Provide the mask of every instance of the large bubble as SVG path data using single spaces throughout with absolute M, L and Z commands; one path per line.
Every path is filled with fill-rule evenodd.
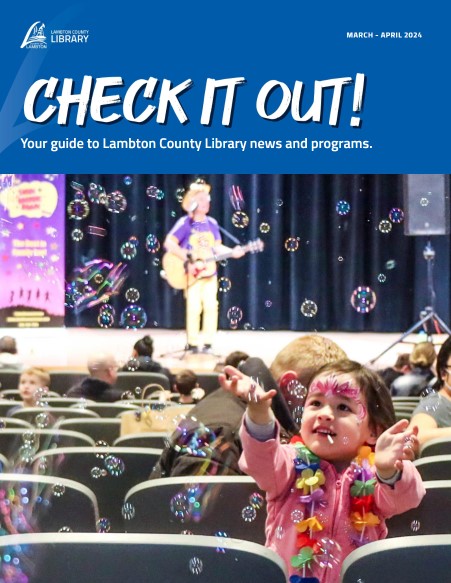
M 375 292 L 369 287 L 365 286 L 359 286 L 353 291 L 350 299 L 352 307 L 359 313 L 368 313 L 374 309 L 377 300 Z

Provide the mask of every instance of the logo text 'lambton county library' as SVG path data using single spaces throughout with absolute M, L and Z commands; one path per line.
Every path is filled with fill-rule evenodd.
M 31 25 L 26 34 L 20 48 L 39 48 L 37 49 L 47 48 L 47 36 L 44 34 L 45 24 L 38 21 Z M 57 43 L 61 44 L 70 43 L 87 43 L 89 36 L 89 30 L 69 30 L 63 29 L 61 30 L 51 30 L 50 37 L 50 43 Z

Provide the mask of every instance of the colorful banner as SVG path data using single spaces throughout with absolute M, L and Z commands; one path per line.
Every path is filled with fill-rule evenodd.
M 65 225 L 65 179 L 63 174 L 16 174 L 3 176 L 0 192 L 1 220 L 0 257 L 0 326 L 22 327 L 60 326 L 64 325 Z

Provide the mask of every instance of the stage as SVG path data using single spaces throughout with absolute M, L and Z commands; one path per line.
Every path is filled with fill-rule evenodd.
M 0 336 L 10 335 L 16 338 L 20 357 L 26 366 L 39 366 L 50 369 L 65 370 L 86 370 L 86 363 L 89 356 L 97 352 L 112 352 L 120 364 L 124 363 L 130 355 L 134 343 L 147 333 L 154 339 L 154 358 L 170 369 L 176 371 L 182 368 L 191 368 L 199 372 L 213 370 L 218 361 L 234 350 L 242 350 L 253 356 L 259 356 L 269 365 L 279 350 L 292 340 L 308 333 L 288 331 L 269 331 L 219 330 L 213 348 L 215 354 L 184 355 L 183 351 L 186 341 L 185 331 L 155 328 L 134 330 L 89 328 L 0 328 Z M 400 337 L 402 333 L 366 333 L 324 332 L 322 335 L 333 340 L 342 347 L 351 359 L 366 363 L 378 356 Z M 394 363 L 399 352 L 410 352 L 413 343 L 426 339 L 425 335 L 414 334 L 406 338 L 410 342 L 399 343 L 378 359 L 373 368 L 382 368 Z M 439 345 L 446 339 L 446 335 L 438 335 L 433 338 L 434 343 Z

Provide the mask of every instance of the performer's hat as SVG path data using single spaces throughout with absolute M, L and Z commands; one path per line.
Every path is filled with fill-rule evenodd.
M 181 203 L 182 207 L 186 212 L 191 212 L 193 203 L 197 195 L 202 192 L 210 193 L 212 187 L 202 179 L 198 179 L 190 185 L 189 190 L 185 194 Z

